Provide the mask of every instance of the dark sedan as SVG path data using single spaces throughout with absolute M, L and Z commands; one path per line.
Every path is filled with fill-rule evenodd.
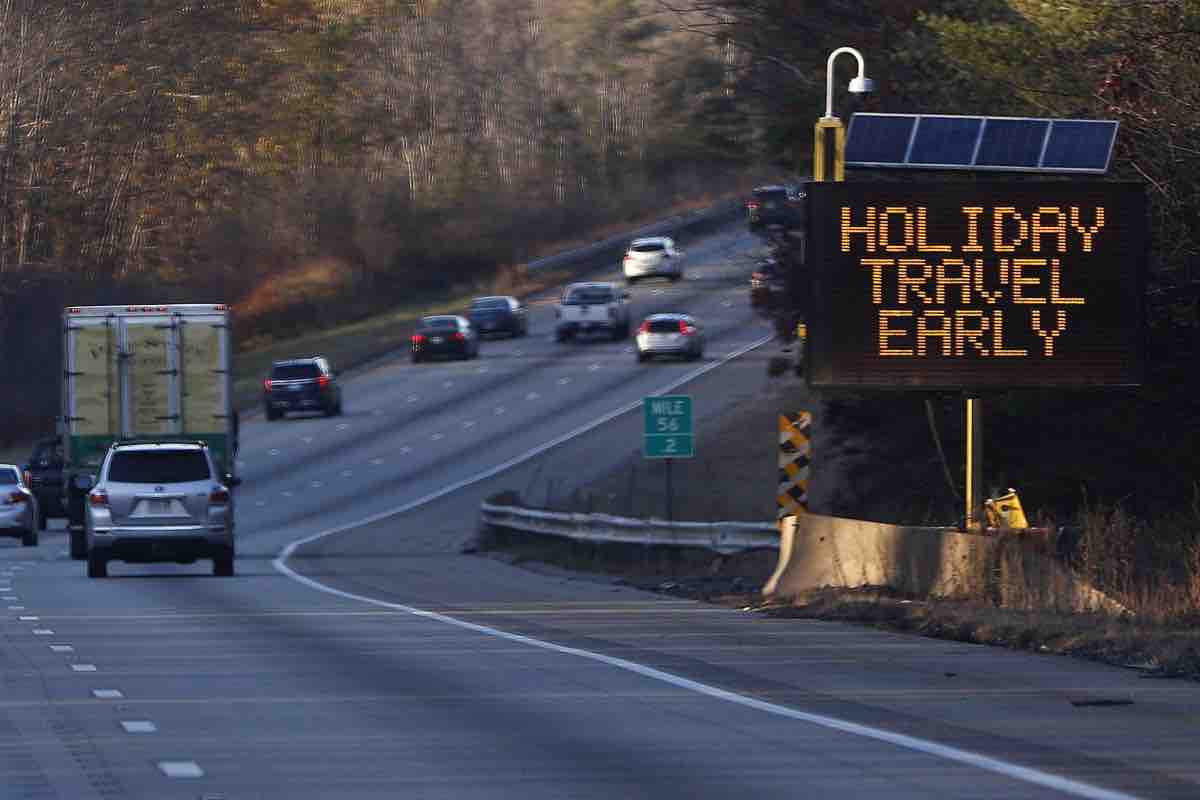
M 412 362 L 418 363 L 436 356 L 445 356 L 453 358 L 468 359 L 477 357 L 479 352 L 479 339 L 476 331 L 468 320 L 462 317 L 449 315 L 425 317 L 421 325 L 411 338 Z
M 264 409 L 268 420 L 276 420 L 289 411 L 319 411 L 328 416 L 340 415 L 342 411 L 342 395 L 336 377 L 326 360 L 320 356 L 273 362 L 271 376 L 264 380 Z
M 481 336 L 490 333 L 506 333 L 514 337 L 527 335 L 528 329 L 527 309 L 515 298 L 508 296 L 477 297 L 471 304 L 468 314 L 469 322 Z

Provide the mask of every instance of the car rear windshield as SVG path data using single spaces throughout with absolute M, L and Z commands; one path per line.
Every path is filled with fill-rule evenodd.
M 472 304 L 471 309 L 474 311 L 486 310 L 484 311 L 509 310 L 507 300 L 500 300 L 487 300 L 477 301 Z
M 278 380 L 291 380 L 312 379 L 316 378 L 321 374 L 318 366 L 314 363 L 300 364 L 277 365 L 272 368 L 272 378 Z
M 20 482 L 19 474 L 14 468 L 5 468 L 0 470 L 0 486 L 7 486 L 18 485 Z
M 676 333 L 680 332 L 680 321 L 672 319 L 665 320 L 652 320 L 649 324 L 649 331 L 653 333 Z
M 423 321 L 423 327 L 429 328 L 448 329 L 456 329 L 458 325 L 457 319 L 451 317 L 442 317 L 438 318 L 428 318 Z
M 662 243 L 641 243 L 632 245 L 630 249 L 634 252 L 645 253 L 663 252 L 666 246 Z
M 177 483 L 207 480 L 211 477 L 207 460 L 201 450 L 165 450 L 161 451 L 138 451 L 118 452 L 113 455 L 107 474 L 108 481 L 127 483 L 156 484 Z
M 759 200 L 781 202 L 785 201 L 788 197 L 785 189 L 775 189 L 773 190 L 760 190 L 754 192 L 754 197 Z
M 571 290 L 567 295 L 563 302 L 567 305 L 580 305 L 605 304 L 612 301 L 612 294 L 611 290 L 604 288 L 583 288 Z

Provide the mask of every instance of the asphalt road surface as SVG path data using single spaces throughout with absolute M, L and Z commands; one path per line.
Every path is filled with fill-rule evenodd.
M 474 534 L 479 501 L 492 492 L 556 478 L 565 492 L 611 470 L 640 445 L 640 398 L 673 389 L 694 395 L 698 427 L 737 401 L 763 393 L 770 328 L 750 313 L 745 289 L 752 237 L 733 231 L 689 244 L 687 281 L 635 288 L 635 315 L 681 309 L 708 323 L 708 353 L 702 362 L 636 364 L 630 341 L 554 343 L 552 307 L 537 305 L 527 339 L 486 341 L 479 361 L 411 365 L 401 357 L 345 378 L 345 417 L 244 422 L 237 578 L 213 578 L 208 565 L 111 565 L 109 580 L 87 580 L 81 563 L 67 560 L 63 531 L 49 531 L 35 550 L 0 541 L 0 799 L 14 798 L 677 798 L 784 797 L 788 798 L 1200 797 L 1200 692 L 1194 683 L 1143 679 L 1132 670 L 817 622 L 776 619 L 652 595 L 555 571 L 530 571 L 459 552 Z

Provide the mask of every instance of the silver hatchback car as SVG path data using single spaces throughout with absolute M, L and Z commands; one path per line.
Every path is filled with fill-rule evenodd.
M 201 442 L 116 443 L 110 447 L 101 466 L 97 483 L 88 494 L 85 518 L 88 576 L 94 578 L 106 577 L 109 560 L 143 563 L 170 561 L 189 564 L 198 559 L 212 558 L 214 575 L 232 576 L 234 568 L 234 508 L 231 490 L 219 480 L 207 447 Z
M 704 334 L 698 322 L 690 315 L 675 313 L 666 313 L 648 316 L 639 327 L 636 340 L 637 361 L 645 361 L 654 356 L 679 356 L 692 360 L 702 358 L 704 346 Z
M 31 547 L 38 545 L 38 534 L 37 527 L 38 513 L 36 497 L 25 483 L 24 476 L 17 466 L 9 464 L 0 464 L 0 536 L 8 536 L 20 538 L 23 546 Z

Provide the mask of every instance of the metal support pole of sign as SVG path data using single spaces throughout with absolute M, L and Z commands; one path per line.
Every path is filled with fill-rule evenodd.
M 966 475 L 965 529 L 978 532 L 982 527 L 981 512 L 983 503 L 982 492 L 983 483 L 982 402 L 980 398 L 968 396 L 966 402 Z
M 673 522 L 673 493 L 672 470 L 672 465 L 673 459 L 667 457 L 666 462 L 666 494 L 667 520 L 669 524 Z

